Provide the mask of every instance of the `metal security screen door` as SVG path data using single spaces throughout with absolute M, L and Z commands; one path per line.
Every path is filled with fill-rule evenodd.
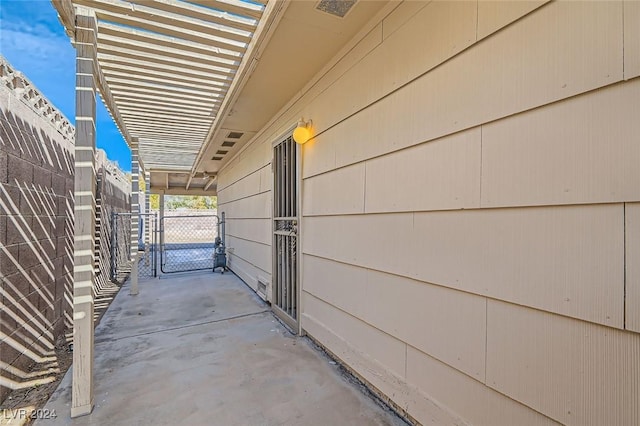
M 297 330 L 299 317 L 298 280 L 298 238 L 299 222 L 298 218 L 299 208 L 299 149 L 293 138 L 289 137 L 274 147 L 273 164 L 274 177 L 273 252 L 273 290 L 272 305 L 276 314 L 286 323 L 295 330 Z

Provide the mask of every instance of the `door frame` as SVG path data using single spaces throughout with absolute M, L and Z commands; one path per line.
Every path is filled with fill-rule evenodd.
M 302 146 L 294 141 L 292 141 L 295 147 L 296 159 L 295 181 L 296 183 L 296 217 L 297 226 L 296 245 L 296 254 L 295 254 L 297 269 L 295 272 L 296 280 L 296 292 L 295 296 L 296 304 L 296 319 L 292 318 L 277 305 L 274 295 L 276 294 L 276 284 L 274 278 L 277 266 L 276 229 L 275 223 L 276 211 L 276 180 L 274 158 L 275 160 L 274 149 L 292 135 L 297 123 L 288 128 L 277 137 L 273 139 L 271 146 L 271 169 L 272 181 L 271 220 L 271 232 L 272 242 L 271 246 L 272 256 L 272 277 L 271 281 L 272 287 L 272 295 L 271 306 L 273 311 L 279 319 L 289 327 L 294 334 L 302 335 L 303 331 L 301 326 L 302 300 L 302 274 L 303 266 L 302 261 L 303 257 L 302 252 L 302 159 Z

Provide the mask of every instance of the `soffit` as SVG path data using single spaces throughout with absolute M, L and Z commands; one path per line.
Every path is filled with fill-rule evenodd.
M 291 99 L 379 12 L 390 2 L 386 0 L 359 0 L 344 18 L 333 16 L 317 9 L 318 1 L 291 1 L 285 11 L 250 77 L 233 103 L 220 117 L 220 121 L 211 138 L 204 147 L 194 171 L 217 171 L 239 151 Z M 234 133 L 244 135 L 230 148 L 223 145 L 235 141 L 227 136 Z M 221 157 L 217 152 L 226 152 Z

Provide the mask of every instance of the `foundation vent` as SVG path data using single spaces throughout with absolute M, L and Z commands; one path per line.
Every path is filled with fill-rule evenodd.
M 356 4 L 357 0 L 320 0 L 316 6 L 317 10 L 342 18 L 344 18 L 351 9 Z
M 262 277 L 258 277 L 257 280 L 257 286 L 256 290 L 259 295 L 265 300 L 267 300 L 267 281 L 266 279 Z

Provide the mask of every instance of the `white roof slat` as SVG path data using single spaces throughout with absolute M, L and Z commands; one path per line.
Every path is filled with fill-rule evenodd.
M 130 127 L 133 131 L 134 129 L 141 134 L 146 133 L 150 133 L 154 136 L 158 135 L 157 131 L 160 130 L 162 131 L 161 135 L 171 135 L 173 131 L 182 135 L 187 135 L 191 136 L 196 135 L 202 135 L 202 130 L 194 129 L 186 129 L 183 127 L 175 125 L 155 125 L 151 128 L 141 123 L 139 124 L 134 124 Z
M 134 99 L 130 98 L 118 98 L 118 100 L 129 105 L 133 105 L 137 107 L 154 108 L 173 108 L 196 113 L 206 113 L 207 115 L 211 115 L 211 107 L 190 106 L 180 105 L 173 103 L 169 105 L 165 102 L 158 102 L 147 100 Z
M 138 87 L 123 85 L 116 83 L 110 84 L 112 94 L 144 93 L 162 96 L 163 95 L 167 96 L 169 102 L 175 98 L 190 100 L 202 100 L 209 99 L 212 103 L 216 101 L 216 97 L 212 95 L 208 96 L 200 96 L 188 94 L 173 90 L 167 89 L 150 89 L 142 87 Z
M 158 78 L 162 81 L 166 81 L 167 78 L 173 81 L 191 84 L 200 85 L 203 87 L 215 87 L 221 90 L 221 92 L 226 92 L 228 84 L 215 81 L 209 81 L 200 77 L 193 77 L 182 75 L 178 75 L 163 71 L 149 70 L 135 66 L 130 66 L 108 63 L 103 63 L 102 68 L 105 75 L 116 75 L 120 72 L 130 76 L 135 76 L 139 78 Z
M 104 54 L 97 54 L 102 67 L 102 63 L 118 65 L 135 65 L 150 70 L 165 71 L 170 71 L 177 74 L 181 74 L 191 76 L 202 77 L 211 81 L 217 81 L 223 83 L 231 83 L 232 79 L 228 76 L 223 76 L 217 73 L 214 73 L 182 68 L 169 65 L 162 65 L 156 64 L 146 61 L 131 59 L 126 60 L 117 56 Z
M 107 35 L 124 38 L 131 41 L 137 41 L 154 45 L 162 48 L 165 47 L 186 52 L 191 52 L 199 54 L 210 55 L 214 54 L 218 58 L 233 61 L 240 61 L 242 58 L 242 53 L 240 52 L 223 49 L 213 46 L 192 41 L 186 41 L 178 38 L 122 26 L 105 22 L 99 22 L 98 25 L 99 30 L 98 39 L 103 35 Z
M 200 35 L 211 38 L 211 41 L 216 41 L 226 45 L 233 50 L 237 50 L 232 46 L 241 47 L 247 44 L 251 39 L 252 32 L 235 28 L 224 26 L 214 22 L 198 19 L 175 13 L 171 13 L 151 7 L 154 3 L 145 1 L 144 5 L 121 0 L 74 0 L 75 3 L 94 9 L 99 20 L 104 20 L 156 32 L 174 35 L 175 31 L 181 29 L 192 36 Z
M 192 117 L 196 118 L 200 117 L 209 118 L 209 115 L 205 113 L 189 111 L 181 109 L 159 108 L 153 108 L 142 106 L 127 105 L 121 107 L 121 113 L 143 113 L 147 112 L 153 114 L 167 114 L 173 116 L 184 116 L 189 118 Z
M 122 26 L 136 28 L 140 30 L 145 30 L 154 34 L 161 34 L 178 38 L 206 44 L 227 50 L 243 53 L 246 49 L 247 43 L 223 38 L 204 32 L 195 31 L 190 29 L 143 19 L 97 10 L 96 13 L 99 19 L 112 23 L 118 24 Z
M 107 81 L 111 81 L 114 79 L 119 78 L 131 81 L 135 81 L 143 83 L 153 83 L 161 85 L 166 83 L 166 79 L 145 76 L 133 75 L 125 72 L 111 71 L 109 73 L 105 72 L 105 77 Z M 219 93 L 224 95 L 224 88 L 217 86 L 200 86 L 190 82 L 174 81 L 172 85 L 179 87 L 197 89 L 201 87 L 207 93 Z
M 178 142 L 173 139 L 167 140 L 156 140 L 149 137 L 145 137 L 144 140 L 147 147 L 151 147 L 159 154 L 172 152 L 173 149 L 178 148 L 184 148 L 186 153 L 192 151 L 196 149 L 196 144 L 188 145 L 183 141 Z
M 153 122 L 153 120 L 159 120 L 157 121 L 166 120 L 172 122 L 189 124 L 190 123 L 201 123 L 206 121 L 199 118 L 193 117 L 194 118 L 180 116 L 176 116 L 167 114 L 162 114 L 146 113 L 142 114 L 122 113 L 122 117 L 126 120 L 127 117 L 137 117 L 149 119 L 150 126 Z
M 125 103 L 138 104 L 151 103 L 164 105 L 166 102 L 166 98 L 162 98 L 147 94 L 138 94 L 130 93 L 132 94 L 117 95 L 113 97 L 118 103 Z M 198 102 L 187 100 L 173 100 L 172 104 L 187 108 L 193 108 L 195 107 L 208 109 L 209 111 L 213 111 L 210 102 Z
M 168 149 L 174 149 L 178 147 L 189 149 L 195 149 L 200 145 L 197 143 L 189 143 L 193 141 L 193 136 L 189 135 L 169 134 L 163 139 L 159 140 L 153 139 L 154 134 L 146 132 L 148 133 L 140 133 L 139 138 L 144 138 L 148 146 L 152 146 L 162 147 Z
M 101 35 L 98 47 L 98 51 L 107 52 L 117 56 L 125 54 L 145 58 L 154 58 L 159 59 L 163 62 L 168 61 L 182 63 L 193 63 L 206 65 L 208 67 L 212 66 L 235 71 L 238 69 L 239 61 L 230 60 L 210 55 L 203 55 L 199 53 L 187 52 L 167 47 L 156 46 L 149 43 L 128 40 L 124 38 L 107 35 Z
M 165 11 L 207 21 L 242 30 L 251 32 L 255 31 L 258 21 L 254 18 L 249 18 L 240 16 L 226 12 L 194 5 L 184 1 L 168 0 L 129 0 L 131 3 L 145 5 L 149 5 L 155 9 L 159 9 Z
M 161 66 L 168 66 L 181 67 L 185 70 L 198 70 L 206 72 L 210 71 L 222 76 L 232 78 L 236 70 L 232 67 L 224 67 L 218 66 L 213 63 L 208 64 L 204 64 L 197 61 L 191 62 L 182 59 L 174 58 L 169 55 L 164 56 L 139 52 L 124 48 L 114 48 L 111 46 L 99 46 L 98 51 L 99 56 L 103 54 L 116 57 L 123 61 L 136 60 L 157 64 Z
M 160 83 L 150 81 L 146 81 L 138 79 L 132 79 L 124 77 L 106 77 L 107 82 L 111 85 L 125 84 L 130 86 L 133 88 L 143 88 L 147 89 L 165 91 L 173 93 L 179 93 L 190 94 L 202 99 L 221 98 L 225 95 L 219 91 L 210 89 L 204 89 L 199 90 L 182 86 L 184 85 L 174 84 L 170 82 Z
M 190 3 L 194 3 L 209 8 L 229 12 L 229 13 L 241 16 L 245 16 L 259 19 L 262 15 L 264 8 L 263 6 L 239 0 L 189 0 Z

